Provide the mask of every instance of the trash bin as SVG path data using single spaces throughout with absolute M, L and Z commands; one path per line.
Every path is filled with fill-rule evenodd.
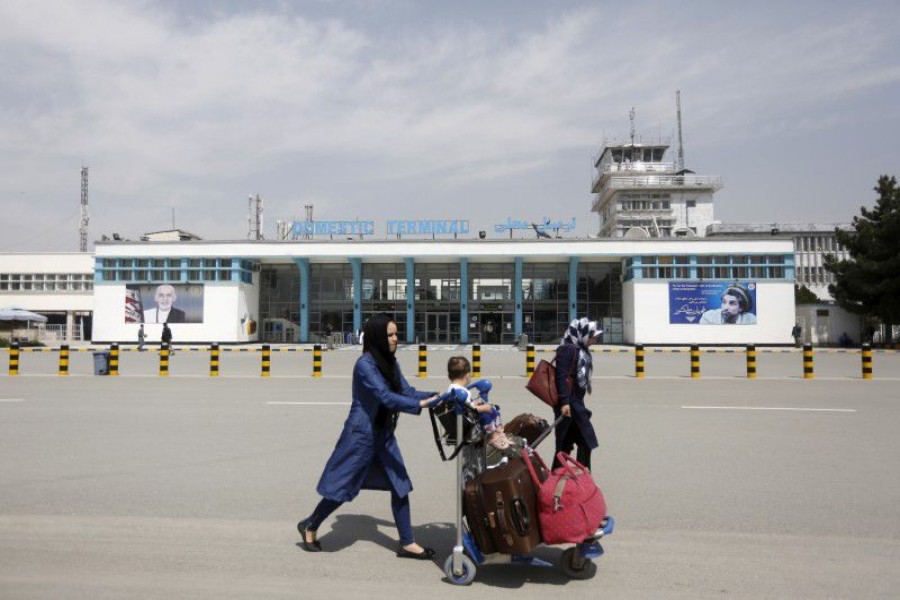
M 109 375 L 109 360 L 110 352 L 106 351 L 93 351 L 94 375 Z
M 517 343 L 518 349 L 521 351 L 526 351 L 529 343 L 528 334 L 521 334 Z

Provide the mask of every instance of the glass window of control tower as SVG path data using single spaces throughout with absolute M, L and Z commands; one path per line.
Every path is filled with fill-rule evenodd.
M 469 323 L 467 323 L 470 343 L 495 344 L 511 344 L 515 341 L 513 283 L 516 268 L 513 263 L 492 264 L 488 263 L 472 263 L 468 264 L 469 284 Z

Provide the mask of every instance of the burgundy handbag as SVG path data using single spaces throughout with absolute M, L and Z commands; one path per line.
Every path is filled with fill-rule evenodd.
M 552 408 L 556 408 L 558 404 L 558 394 L 556 386 L 556 369 L 555 367 L 556 357 L 551 361 L 541 360 L 536 367 L 534 372 L 525 386 L 530 392 Z M 566 379 L 570 389 L 572 385 L 571 373 Z

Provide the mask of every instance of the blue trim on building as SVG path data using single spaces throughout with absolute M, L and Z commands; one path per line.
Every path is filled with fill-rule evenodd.
M 460 261 L 460 344 L 468 344 L 469 319 L 468 314 L 469 283 L 468 276 L 468 258 L 461 256 Z
M 578 307 L 577 302 L 578 267 L 580 260 L 580 258 L 576 256 L 569 257 L 569 320 L 570 322 L 578 317 L 577 312 Z
M 514 307 L 514 334 L 517 341 L 522 334 L 523 330 L 522 314 L 523 294 L 522 284 L 523 278 L 523 257 L 514 257 L 514 278 L 513 285 Z
M 309 292 L 311 276 L 311 272 L 309 259 L 305 258 L 294 258 L 300 274 L 300 296 L 299 300 L 300 306 L 300 323 L 299 342 L 304 343 L 309 343 Z
M 415 259 L 407 256 L 404 260 L 406 266 L 407 282 L 407 297 L 406 301 L 407 305 L 407 320 L 406 343 L 415 343 L 415 309 L 414 311 L 416 289 L 415 284 Z
M 348 259 L 352 267 L 353 273 L 353 325 L 354 333 L 360 331 L 362 327 L 362 311 L 361 307 L 362 301 L 362 258 L 354 257 Z

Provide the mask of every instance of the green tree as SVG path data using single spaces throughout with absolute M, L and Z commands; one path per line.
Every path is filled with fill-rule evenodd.
M 825 255 L 825 268 L 835 275 L 835 283 L 829 286 L 829 291 L 839 305 L 854 313 L 876 318 L 889 326 L 900 322 L 900 191 L 895 177 L 881 176 L 875 189 L 878 195 L 875 207 L 870 210 L 863 206 L 860 210 L 861 215 L 853 218 L 853 229 L 848 231 L 836 230 L 837 241 L 849 252 L 850 259 L 838 261 L 833 255 Z
M 818 296 L 807 287 L 801 284 L 795 284 L 795 304 L 799 305 L 804 304 L 818 303 L 823 301 Z

